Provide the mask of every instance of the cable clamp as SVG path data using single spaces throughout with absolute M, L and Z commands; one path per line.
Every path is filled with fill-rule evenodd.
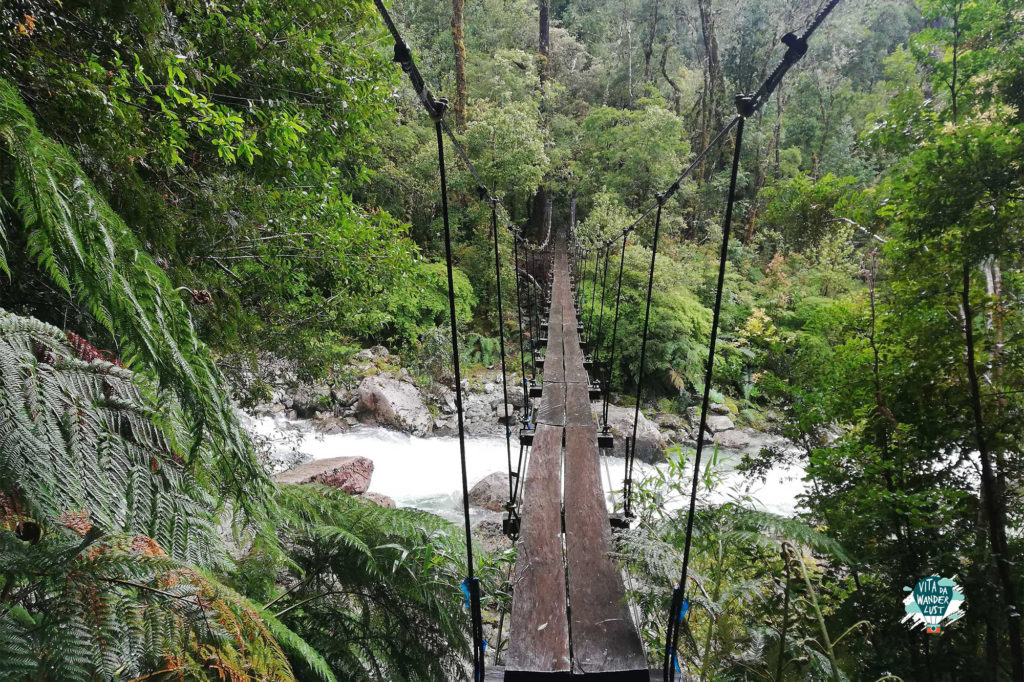
M 788 33 L 782 37 L 781 42 L 788 47 L 787 51 L 783 57 L 783 61 L 788 64 L 792 65 L 799 61 L 806 53 L 808 49 L 808 45 L 805 39 L 792 33 Z
M 755 95 L 745 94 L 740 94 L 735 97 L 735 105 L 740 116 L 745 119 L 750 117 L 757 111 L 757 100 Z
M 428 109 L 430 118 L 436 122 L 441 121 L 447 112 L 450 104 L 446 98 L 435 98 L 428 90 L 425 94 L 424 103 Z
M 394 45 L 394 54 L 393 61 L 399 64 L 404 72 L 408 73 L 412 67 L 413 60 L 411 50 L 407 43 L 403 41 L 396 41 Z

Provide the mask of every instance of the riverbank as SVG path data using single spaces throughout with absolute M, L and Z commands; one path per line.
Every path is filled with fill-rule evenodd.
M 461 478 L 453 389 L 417 380 L 387 349 L 377 347 L 362 351 L 329 382 L 303 383 L 283 362 L 272 367 L 266 378 L 271 384 L 270 399 L 250 409 L 249 427 L 274 474 L 314 471 L 311 481 L 331 477 L 337 488 L 355 480 L 357 487 L 349 491 L 379 503 L 422 509 L 456 522 L 461 521 Z M 505 394 L 498 369 L 476 369 L 463 381 L 468 481 L 481 489 L 470 496 L 472 519 L 481 539 L 493 544 L 495 534 L 500 534 L 501 498 L 506 495 L 509 454 L 505 439 Z M 755 455 L 763 448 L 789 448 L 781 437 L 749 428 L 736 428 L 730 408 L 716 403 L 709 418 L 708 460 L 717 444 L 718 487 L 701 495 L 708 504 L 743 497 L 762 510 L 786 516 L 794 515 L 804 473 L 797 468 L 768 470 L 764 480 L 750 480 L 735 469 L 746 455 Z M 645 476 L 664 466 L 666 452 L 674 457 L 692 456 L 698 414 L 693 409 L 682 415 L 655 411 L 649 418 L 641 410 L 637 447 L 637 477 Z M 608 421 L 616 440 L 612 456 L 602 456 L 601 470 L 609 511 L 613 510 L 623 481 L 625 441 L 631 433 L 634 408 L 609 405 Z M 514 433 L 525 402 L 517 374 L 509 377 L 508 407 Z M 335 467 L 334 458 L 353 459 L 344 473 Z M 513 437 L 510 457 L 517 462 L 519 446 Z M 683 506 L 684 500 L 665 500 L 666 507 Z M 593 403 L 595 415 L 600 414 L 600 403 Z M 309 464 L 323 461 L 327 469 Z

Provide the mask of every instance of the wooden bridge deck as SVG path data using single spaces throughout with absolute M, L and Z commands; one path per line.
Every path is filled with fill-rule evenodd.
M 515 570 L 509 644 L 503 678 L 506 682 L 565 679 L 587 675 L 597 681 L 647 682 L 650 678 L 640 639 L 630 618 L 620 571 L 612 554 L 611 534 L 600 477 L 596 427 L 591 411 L 588 374 L 585 369 L 569 275 L 568 257 L 563 243 L 555 247 L 547 348 L 543 368 L 543 392 L 524 485 L 522 517 Z

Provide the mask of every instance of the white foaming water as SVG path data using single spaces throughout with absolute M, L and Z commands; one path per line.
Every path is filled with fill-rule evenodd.
M 392 497 L 398 505 L 425 509 L 450 518 L 457 516 L 461 499 L 461 472 L 458 439 L 454 437 L 420 438 L 378 427 L 356 426 L 344 433 L 325 435 L 312 430 L 307 422 L 266 417 L 248 421 L 253 434 L 269 441 L 273 453 L 284 460 L 292 452 L 306 453 L 316 460 L 339 456 L 359 456 L 372 460 L 375 466 L 369 490 Z M 790 516 L 795 513 L 798 495 L 804 491 L 803 472 L 798 469 L 773 469 L 764 483 L 747 481 L 742 475 L 731 470 L 739 458 L 738 454 L 732 457 L 722 457 L 718 469 L 722 476 L 721 483 L 711 495 L 700 497 L 714 503 L 729 501 L 739 493 L 753 497 L 755 507 L 780 515 Z M 506 443 L 501 438 L 466 438 L 467 476 L 470 487 L 490 473 L 508 471 Z M 625 459 L 618 457 L 601 457 L 601 473 L 605 491 L 622 491 Z M 652 466 L 637 461 L 634 468 L 634 478 L 639 479 L 651 471 Z M 685 506 L 687 499 L 665 500 L 669 509 Z M 514 469 L 519 452 L 518 444 L 513 442 L 512 453 Z M 606 495 L 611 510 L 612 495 Z

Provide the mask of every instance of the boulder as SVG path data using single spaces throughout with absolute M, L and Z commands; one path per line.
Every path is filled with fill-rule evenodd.
M 664 458 L 665 441 L 656 425 L 645 416 L 641 410 L 637 426 L 636 455 L 640 460 L 649 463 L 661 462 Z M 614 456 L 624 457 L 626 452 L 626 442 L 632 437 L 633 421 L 635 408 L 627 408 L 609 405 L 608 412 L 608 420 L 614 439 Z M 591 408 L 599 423 L 601 407 L 599 403 L 594 403 Z
M 349 426 L 347 422 L 342 418 L 330 416 L 326 416 L 314 421 L 313 425 L 316 430 L 326 435 L 334 435 L 347 431 Z
M 394 499 L 382 494 L 374 492 L 366 492 L 359 497 L 361 499 L 381 507 L 392 509 L 398 508 Z
M 681 418 L 675 414 L 667 413 L 660 413 L 655 416 L 655 420 L 661 430 L 678 430 L 683 428 L 683 423 Z
M 456 412 L 457 408 L 455 391 L 449 390 L 445 390 L 442 396 L 440 405 L 441 411 L 447 414 L 452 414 Z
M 732 413 L 729 407 L 723 403 L 709 403 L 709 412 L 714 415 L 728 415 Z
M 525 398 L 523 389 L 521 384 L 509 384 L 508 391 L 508 402 L 518 408 L 522 408 L 525 403 Z
M 724 431 L 734 429 L 734 424 L 728 416 L 722 415 L 709 415 L 707 418 L 707 429 L 713 434 L 717 434 Z
M 457 422 L 455 418 L 443 418 L 439 417 L 434 419 L 433 424 L 433 435 L 441 437 L 454 435 L 457 431 Z
M 294 389 L 285 404 L 296 412 L 300 418 L 312 418 L 316 412 L 328 406 L 334 402 L 330 387 L 325 385 L 317 385 L 303 384 Z
M 373 462 L 367 458 L 351 456 L 343 456 L 307 462 L 275 476 L 274 480 L 279 483 L 293 484 L 319 483 L 355 495 L 360 495 L 366 492 L 370 484 L 374 467 Z
M 743 430 L 729 430 L 715 435 L 715 442 L 722 448 L 741 450 L 750 446 L 752 439 L 750 434 Z
M 473 524 L 472 529 L 473 538 L 487 551 L 491 553 L 499 553 L 512 548 L 512 542 L 502 534 L 502 515 L 488 514 Z
M 508 499 L 508 477 L 506 472 L 495 472 L 483 478 L 472 487 L 469 493 L 469 499 L 471 506 L 483 508 L 492 511 L 503 511 L 504 505 Z
M 511 404 L 499 405 L 496 409 L 496 414 L 498 423 L 507 425 L 508 424 L 514 424 L 517 422 L 517 418 L 515 406 Z M 508 418 L 506 421 L 506 410 L 507 409 Z
M 398 380 L 387 373 L 364 378 L 359 385 L 358 390 L 359 399 L 357 411 L 362 422 L 391 427 L 418 436 L 425 436 L 431 434 L 433 418 L 417 388 L 412 385 Z

